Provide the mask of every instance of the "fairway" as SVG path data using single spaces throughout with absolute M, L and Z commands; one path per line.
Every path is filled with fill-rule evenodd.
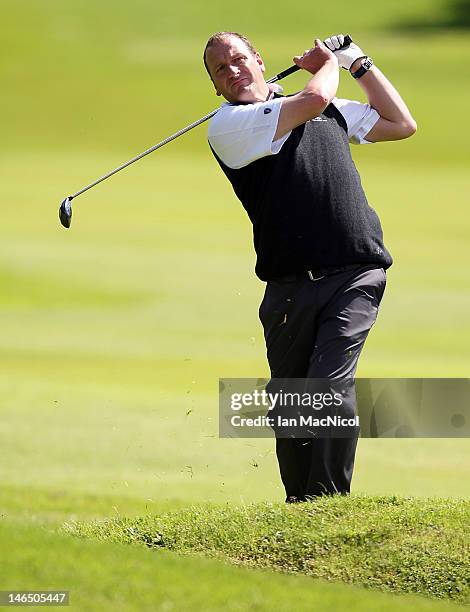
M 56 1 L 6 0 L 2 4 L 2 35 L 0 112 L 2 117 L 0 202 L 0 540 L 10 548 L 1 588 L 77 588 L 81 609 L 134 609 L 126 594 L 121 608 L 112 600 L 112 572 L 102 572 L 105 585 L 95 604 L 87 606 L 83 593 L 91 576 L 72 582 L 72 570 L 48 574 L 47 564 L 37 574 L 21 574 L 27 542 L 32 538 L 39 560 L 50 547 L 51 559 L 72 559 L 75 553 L 85 566 L 92 557 L 145 568 L 141 605 L 135 609 L 154 609 L 152 563 L 170 584 L 180 567 L 187 590 L 194 589 L 193 609 L 268 609 L 266 574 L 227 567 L 217 560 L 180 559 L 177 554 L 89 542 L 56 533 L 65 521 L 140 516 L 184 509 L 192 504 L 276 502 L 284 499 L 272 441 L 218 439 L 218 377 L 266 377 L 268 372 L 258 306 L 265 287 L 255 275 L 251 224 L 206 146 L 206 125 L 149 156 L 73 201 L 73 221 L 69 231 L 58 225 L 57 210 L 64 197 L 220 105 L 201 63 L 202 49 L 209 34 L 220 29 L 242 30 L 258 44 L 267 65 L 267 78 L 289 66 L 293 55 L 310 45 L 313 37 L 348 31 L 369 53 L 400 90 L 417 118 L 419 132 L 409 141 L 352 148 L 370 204 L 380 213 L 386 243 L 395 260 L 377 324 L 366 344 L 357 374 L 364 377 L 470 377 L 469 128 L 464 120 L 455 125 L 458 110 L 470 104 L 468 31 L 432 28 L 417 33 L 402 26 L 425 15 L 436 23 L 449 11 L 449 2 L 416 0 L 398 8 L 387 0 L 364 14 L 342 1 L 321 11 L 291 6 L 252 6 L 247 1 L 223 10 L 223 20 L 210 3 L 180 3 L 177 8 L 141 0 L 73 4 Z M 360 440 L 352 495 L 469 498 L 470 445 L 468 439 Z M 311 604 L 313 593 L 325 595 L 323 610 L 337 609 L 336 596 L 350 609 L 387 609 L 392 597 L 341 585 L 324 585 L 306 577 L 277 576 L 279 592 L 291 580 Z M 251 600 L 229 607 L 241 592 L 227 590 L 210 608 L 198 590 L 200 570 L 210 586 L 220 570 L 225 585 L 254 582 Z M 359 87 L 342 73 L 339 96 L 363 99 Z M 448 609 L 448 603 L 407 604 L 403 595 L 392 609 Z M 306 77 L 299 73 L 283 81 L 286 94 L 302 88 Z M 161 592 L 163 600 L 182 610 L 184 602 L 174 592 Z M 458 97 L 450 108 L 442 108 L 442 98 L 457 90 Z

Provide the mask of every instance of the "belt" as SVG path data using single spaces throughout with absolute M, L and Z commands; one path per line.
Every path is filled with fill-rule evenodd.
M 352 264 L 348 265 L 311 269 L 296 273 L 286 275 L 272 279 L 276 282 L 292 282 L 306 278 L 308 278 L 312 281 L 317 281 L 327 276 L 360 268 L 368 264 Z

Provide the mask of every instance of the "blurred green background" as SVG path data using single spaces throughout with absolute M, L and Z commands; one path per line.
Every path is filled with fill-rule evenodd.
M 3 119 L 0 141 L 1 176 L 0 273 L 1 511 L 6 517 L 49 521 L 152 510 L 199 501 L 277 500 L 283 497 L 271 440 L 218 440 L 218 377 L 265 377 L 268 373 L 257 309 L 264 287 L 255 277 L 250 223 L 208 150 L 204 125 L 75 200 L 72 229 L 61 228 L 56 214 L 61 199 L 219 105 L 200 58 L 208 35 L 221 29 L 241 31 L 253 40 L 267 64 L 267 77 L 289 66 L 293 55 L 303 51 L 316 38 L 337 32 L 350 33 L 400 90 L 418 122 L 418 134 L 408 141 L 352 148 L 369 200 L 381 217 L 386 242 L 395 259 L 379 319 L 367 343 L 358 371 L 361 376 L 400 377 L 468 377 L 470 372 L 469 179 L 468 124 L 465 113 L 470 101 L 469 34 L 459 21 L 469 3 L 432 0 L 406 2 L 304 4 L 193 2 L 165 3 L 146 0 L 65 3 L 58 0 L 1 0 L 0 112 Z M 356 492 L 411 495 L 469 496 L 469 440 L 360 440 L 354 486 Z M 344 73 L 338 95 L 363 100 L 361 89 Z M 297 74 L 283 82 L 287 93 L 304 86 L 305 75 Z

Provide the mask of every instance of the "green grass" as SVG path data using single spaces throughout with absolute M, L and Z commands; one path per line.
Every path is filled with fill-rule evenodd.
M 470 603 L 470 540 L 467 528 L 470 517 L 470 502 L 436 499 L 426 501 L 418 499 L 365 497 L 359 498 L 325 497 L 315 502 L 288 506 L 276 504 L 212 507 L 202 505 L 156 516 L 149 515 L 135 519 L 115 518 L 102 522 L 65 524 L 64 531 L 82 538 L 94 538 L 106 541 L 145 545 L 151 548 L 163 548 L 182 553 L 198 553 L 225 559 L 234 563 L 306 575 L 330 581 L 339 581 L 393 592 L 412 593 Z
M 2 565 L 0 576 L 0 589 L 70 590 L 70 608 L 86 612 L 107 610 L 120 611 L 221 610 L 233 612 L 248 610 L 266 611 L 274 609 L 289 612 L 293 609 L 309 611 L 334 612 L 345 609 L 355 612 L 448 612 L 464 610 L 463 606 L 429 601 L 419 597 L 390 595 L 344 585 L 312 580 L 308 577 L 279 575 L 273 572 L 235 567 L 216 560 L 184 557 L 164 550 L 140 549 L 121 544 L 85 541 L 54 533 L 33 526 L 4 522 L 0 524 L 0 546 L 9 552 Z
M 235 6 L 185 2 L 174 5 L 143 0 L 63 3 L 58 0 L 3 0 L 0 62 L 2 135 L 0 142 L 2 221 L 0 225 L 0 310 L 2 325 L 0 340 L 0 515 L 16 528 L 4 527 L 9 538 L 10 587 L 32 586 L 25 559 L 37 565 L 38 584 L 52 584 L 64 558 L 63 580 L 97 596 L 99 610 L 133 605 L 126 584 L 126 559 L 146 573 L 141 584 L 142 608 L 152 609 L 156 567 L 162 578 L 162 607 L 185 607 L 177 589 L 187 598 L 193 590 L 193 609 L 206 608 L 207 592 L 216 586 L 228 595 L 213 608 L 260 605 L 260 592 L 272 609 L 271 577 L 245 573 L 238 579 L 248 590 L 227 590 L 233 568 L 211 564 L 202 581 L 195 578 L 201 560 L 180 559 L 143 550 L 58 538 L 53 531 L 63 522 L 166 513 L 193 504 L 244 503 L 281 500 L 283 496 L 271 440 L 220 440 L 217 436 L 217 381 L 219 377 L 266 377 L 268 372 L 257 308 L 264 286 L 255 279 L 250 224 L 209 152 L 202 126 L 75 200 L 72 229 L 61 229 L 56 212 L 62 198 L 220 104 L 202 67 L 201 51 L 208 36 L 218 29 L 236 29 L 252 37 L 264 57 L 270 75 L 289 65 L 293 54 L 306 48 L 314 36 L 349 31 L 400 89 L 420 124 L 416 137 L 405 142 L 352 149 L 370 201 L 382 218 L 386 242 L 395 257 L 383 306 L 360 363 L 360 376 L 469 376 L 469 231 L 468 126 L 458 118 L 470 100 L 467 41 L 463 32 L 436 30 L 410 35 L 396 25 L 422 20 L 443 23 L 449 14 L 446 0 L 383 1 L 364 13 L 343 0 L 326 7 L 238 2 Z M 360 440 L 353 490 L 359 494 L 469 497 L 469 440 Z M 342 588 L 309 582 L 289 582 L 307 593 L 305 608 L 321 600 L 325 609 L 439 608 L 445 604 L 378 598 L 377 594 Z M 339 94 L 363 99 L 357 85 L 343 73 Z M 306 79 L 299 73 L 284 82 L 287 93 L 300 88 Z M 72 582 L 78 567 L 83 569 L 83 581 Z M 42 563 L 49 550 L 54 563 Z M 284 586 L 272 587 L 277 598 Z

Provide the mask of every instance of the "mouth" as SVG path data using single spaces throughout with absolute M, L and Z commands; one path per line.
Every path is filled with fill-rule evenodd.
M 246 77 L 242 77 L 233 83 L 232 86 L 233 89 L 237 89 L 241 86 L 250 84 L 249 83 L 249 79 Z

